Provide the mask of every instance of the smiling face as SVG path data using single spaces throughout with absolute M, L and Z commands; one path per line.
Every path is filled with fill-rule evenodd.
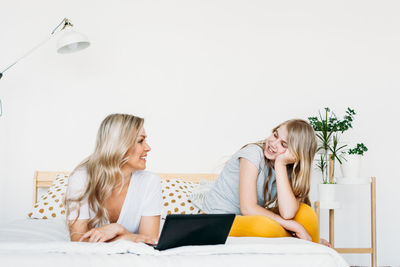
M 274 162 L 277 157 L 281 154 L 285 153 L 288 148 L 288 133 L 286 125 L 281 125 L 281 126 L 272 132 L 271 136 L 268 137 L 265 142 L 264 153 L 265 157 L 273 162 Z
M 148 153 L 151 149 L 149 145 L 147 144 L 146 139 L 147 137 L 144 129 L 142 128 L 139 133 L 138 137 L 136 141 L 136 144 L 131 146 L 128 150 L 126 154 L 128 157 L 128 161 L 123 165 L 122 170 L 124 172 L 130 172 L 138 170 L 144 170 L 146 167 L 146 160 Z

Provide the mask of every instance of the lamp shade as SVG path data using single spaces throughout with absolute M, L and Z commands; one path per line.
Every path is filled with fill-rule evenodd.
M 86 48 L 90 45 L 90 43 L 85 35 L 82 34 L 71 30 L 65 30 L 60 38 L 57 43 L 57 52 L 63 54 L 75 52 Z

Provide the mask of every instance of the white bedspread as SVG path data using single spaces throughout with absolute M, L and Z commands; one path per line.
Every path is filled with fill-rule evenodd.
M 158 251 L 147 245 L 140 243 L 135 243 L 123 240 L 110 243 L 95 243 L 69 242 L 68 235 L 64 223 L 60 221 L 28 220 L 15 221 L 12 225 L 0 226 L 0 262 L 7 263 L 11 266 L 25 266 L 29 261 L 29 266 L 49 266 L 57 260 L 57 267 L 80 265 L 85 266 L 90 262 L 89 266 L 172 266 L 176 267 L 189 265 L 191 267 L 209 265 L 218 265 L 241 266 L 249 264 L 253 265 L 272 266 L 330 266 L 335 267 L 348 266 L 341 256 L 334 250 L 318 244 L 294 238 L 228 238 L 226 245 L 200 246 L 189 246 L 176 248 L 163 251 Z

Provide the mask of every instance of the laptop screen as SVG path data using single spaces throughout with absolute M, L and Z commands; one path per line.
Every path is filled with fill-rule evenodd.
M 172 215 L 167 215 L 156 249 L 161 250 L 182 246 L 191 245 L 207 245 L 224 244 L 229 234 L 235 215 L 236 214 L 209 214 L 187 215 L 181 215 L 176 214 Z

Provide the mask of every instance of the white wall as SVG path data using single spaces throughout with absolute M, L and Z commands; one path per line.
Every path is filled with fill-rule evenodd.
M 33 170 L 70 170 L 92 150 L 98 125 L 107 114 L 117 112 L 131 113 L 145 117 L 147 130 L 152 148 L 148 165 L 149 170 L 164 172 L 217 172 L 227 158 L 244 144 L 266 137 L 273 126 L 282 121 L 293 117 L 306 118 L 317 113 L 318 109 L 329 106 L 341 116 L 348 105 L 357 111 L 353 129 L 343 137 L 351 143 L 363 141 L 369 148 L 361 175 L 377 177 L 377 193 L 378 265 L 400 266 L 397 242 L 400 236 L 398 231 L 399 209 L 398 139 L 399 123 L 398 98 L 395 93 L 400 87 L 400 22 L 398 1 L 196 1 L 189 0 L 157 1 L 50 1 L 27 1 L 3 0 L 0 9 L 1 38 L 0 45 L 0 70 L 45 38 L 64 16 L 71 18 L 76 30 L 87 34 L 93 45 L 88 49 L 72 55 L 57 55 L 54 50 L 56 39 L 51 41 L 8 71 L 0 81 L 0 97 L 3 102 L 4 115 L 0 119 L 0 218 L 2 222 L 24 217 L 31 204 Z M 345 209 L 337 210 L 336 239 L 338 246 L 369 246 L 368 193 L 365 188 L 340 194 Z M 369 265 L 369 255 L 345 255 L 352 265 Z M 327 237 L 327 214 L 323 211 L 322 236 Z M 319 178 L 317 173 L 313 178 L 312 198 L 316 200 L 316 188 Z

